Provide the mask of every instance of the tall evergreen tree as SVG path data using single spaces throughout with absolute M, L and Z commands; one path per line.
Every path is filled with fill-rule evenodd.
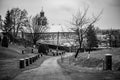
M 11 42 L 13 39 L 13 37 L 11 32 L 13 28 L 13 24 L 11 15 L 11 11 L 8 10 L 5 17 L 4 24 L 3 28 L 2 29 L 6 34 L 6 35 L 10 40 Z
M 4 24 L 3 31 L 5 31 L 7 33 L 11 31 L 12 29 L 12 23 L 11 14 L 9 10 L 8 10 L 6 14 L 5 21 L 4 19 Z
M 98 47 L 98 42 L 96 34 L 95 29 L 93 25 L 89 25 L 91 26 L 88 26 L 86 35 L 87 41 L 87 46 L 89 50 L 89 54 L 91 50 L 93 47 Z

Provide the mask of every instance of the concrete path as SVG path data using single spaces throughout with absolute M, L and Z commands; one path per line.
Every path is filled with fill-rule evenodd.
M 25 71 L 21 74 L 17 76 L 14 80 L 71 80 L 71 78 L 70 77 L 65 75 L 65 77 L 62 71 L 62 69 L 57 62 L 57 60 L 61 58 L 60 56 L 56 57 L 53 57 L 46 60 L 42 63 L 40 67 L 33 69 Z M 66 57 L 71 55 L 74 53 L 68 53 L 63 57 Z

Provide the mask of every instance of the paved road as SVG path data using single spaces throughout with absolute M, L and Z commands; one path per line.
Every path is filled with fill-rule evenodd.
M 42 63 L 40 67 L 33 69 L 25 71 L 21 74 L 17 76 L 14 80 L 71 80 L 71 78 L 69 76 L 63 75 L 62 69 L 57 62 L 58 59 L 60 59 L 60 56 L 56 57 L 53 57 L 46 60 Z M 66 57 L 72 55 L 72 53 L 68 53 L 63 57 Z

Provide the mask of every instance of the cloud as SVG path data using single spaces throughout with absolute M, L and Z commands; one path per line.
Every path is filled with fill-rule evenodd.
M 41 11 L 41 7 L 43 6 L 44 7 L 45 15 L 48 19 L 51 24 L 53 23 L 58 24 L 68 24 L 70 20 L 71 22 L 72 15 L 76 14 L 76 13 L 78 10 L 83 11 L 84 8 L 89 5 L 90 9 L 89 7 L 88 15 L 92 16 L 91 15 L 91 13 L 94 13 L 96 16 L 103 8 L 104 10 L 104 11 L 102 15 L 102 17 L 98 23 L 99 23 L 100 27 L 105 26 L 107 27 L 107 25 L 113 25 L 120 26 L 119 22 L 117 21 L 120 21 L 120 0 L 0 0 L 0 16 L 1 14 L 3 18 L 4 16 L 5 15 L 7 10 L 12 8 L 14 7 L 18 7 L 22 9 L 26 9 L 28 11 L 29 15 L 32 15 L 33 16 L 37 14 Z
M 120 7 L 120 0 L 112 0 L 109 4 L 110 6 L 119 7 Z
M 58 10 L 63 9 L 68 11 L 79 6 L 77 5 L 76 1 L 72 0 L 47 0 L 45 4 L 47 4 L 44 6 L 50 9 L 53 9 Z

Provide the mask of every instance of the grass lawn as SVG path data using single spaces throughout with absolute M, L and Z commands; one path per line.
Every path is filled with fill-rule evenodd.
M 20 45 L 12 45 L 10 44 L 8 48 L 2 47 L 0 45 L 0 60 L 3 59 L 3 60 L 5 59 L 9 59 L 13 58 L 11 59 L 15 58 L 19 59 L 20 58 L 28 57 L 32 55 L 33 55 L 35 54 L 31 54 L 32 48 L 30 47 L 25 48 L 24 46 Z M 33 48 L 34 49 L 34 53 L 37 53 L 37 49 Z M 22 50 L 24 50 L 24 54 L 22 54 Z
M 35 62 L 27 67 L 26 67 L 23 69 L 19 69 L 19 59 L 32 56 L 37 54 L 32 53 L 34 54 L 29 53 L 31 52 L 31 48 L 29 47 L 25 48 L 22 46 L 14 45 L 10 45 L 9 48 L 6 48 L 0 47 L 0 80 L 12 80 L 12 79 L 23 71 L 34 68 L 39 67 L 45 59 L 49 58 L 49 56 L 45 56 L 41 57 Z M 21 53 L 23 49 L 25 50 L 25 54 L 23 54 Z M 35 48 L 34 51 L 36 51 Z
M 91 52 L 90 58 L 88 60 L 87 58 L 88 54 L 87 52 L 81 53 L 80 52 L 76 60 L 75 61 L 74 56 L 68 57 L 63 59 L 63 62 L 60 61 L 62 60 L 58 60 L 58 62 L 61 66 L 63 69 L 64 74 L 66 75 L 70 75 L 73 80 L 120 80 L 120 71 L 116 71 L 117 68 L 120 67 L 120 48 L 114 48 L 110 49 L 105 49 L 97 51 L 95 51 Z M 111 71 L 104 71 L 103 68 L 103 59 L 105 58 L 105 54 L 109 54 L 107 53 L 112 54 L 113 64 L 113 70 Z
M 35 68 L 39 67 L 42 63 L 43 61 L 49 58 L 49 56 L 44 56 L 42 57 L 32 64 L 27 67 L 26 67 L 23 69 L 19 69 L 19 61 L 17 59 L 15 60 L 16 59 L 12 60 L 13 59 L 9 60 L 1 60 L 0 63 L 0 80 L 12 80 L 12 79 L 23 71 Z

